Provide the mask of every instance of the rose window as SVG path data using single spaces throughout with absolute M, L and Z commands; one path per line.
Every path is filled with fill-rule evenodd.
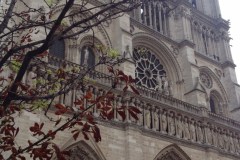
M 156 88 L 159 83 L 159 78 L 166 77 L 166 73 L 159 59 L 147 49 L 145 48 L 135 48 L 133 52 L 133 58 L 136 65 L 135 75 L 136 77 L 136 83 L 137 85 L 141 85 L 151 89 L 156 89 Z
M 210 88 L 212 87 L 212 81 L 209 75 L 203 72 L 201 72 L 200 75 L 200 80 L 205 87 Z

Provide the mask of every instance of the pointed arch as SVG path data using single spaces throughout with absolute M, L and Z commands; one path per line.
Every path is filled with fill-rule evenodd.
M 157 154 L 157 156 L 153 159 L 156 160 L 191 160 L 189 156 L 177 145 L 175 144 L 171 144 L 173 145 L 170 145 L 165 148 Z
M 103 36 L 104 45 L 105 45 L 110 48 L 112 48 L 112 43 L 108 34 L 108 33 L 105 28 L 103 24 L 100 24 L 96 26 L 96 29 L 100 32 L 101 36 Z M 71 9 L 69 13 L 73 12 L 80 9 L 84 9 L 86 12 L 83 13 L 88 16 L 92 16 L 93 14 L 93 12 L 89 11 L 88 10 L 85 6 L 84 8 L 81 4 L 77 4 L 77 2 Z M 61 5 L 63 4 L 56 6 L 53 11 L 52 14 L 53 18 L 54 16 L 56 17 L 61 11 L 64 7 L 66 5 Z M 96 18 L 95 18 L 91 20 L 94 24 L 95 23 L 99 20 Z M 73 33 L 76 31 L 72 30 L 71 33 Z M 79 34 L 78 37 L 79 39 Z
M 166 67 L 166 68 L 174 79 L 176 81 L 180 81 L 183 79 L 182 77 L 180 65 L 178 63 L 176 59 L 173 55 L 170 49 L 159 39 L 157 39 L 146 33 L 144 33 L 140 32 L 142 33 L 138 33 L 133 36 L 133 47 L 142 46 L 149 48 L 157 55 L 162 61 Z
M 105 160 L 105 158 L 104 158 L 100 155 L 91 147 L 83 140 L 80 141 L 66 148 L 65 150 L 69 150 L 71 151 L 71 155 L 69 159 L 70 160 L 77 160 L 81 159 L 88 160 Z
M 216 74 L 210 69 L 209 68 L 205 66 L 202 66 L 199 68 L 200 72 L 204 72 L 211 76 L 211 77 L 216 83 L 220 90 L 218 93 L 220 94 L 224 103 L 228 103 L 229 99 L 227 95 L 227 93 L 223 85 Z
M 213 89 L 210 93 L 210 111 L 213 113 L 219 114 L 223 114 L 224 110 L 223 112 L 223 100 L 221 95 L 218 91 L 214 90 Z
M 152 54 L 153 55 L 155 55 L 156 59 L 158 59 L 161 65 L 163 66 L 167 76 L 170 81 L 171 81 L 172 89 L 173 96 L 177 98 L 182 99 L 182 94 L 180 94 L 184 89 L 182 84 L 183 78 L 181 68 L 177 60 L 174 56 L 172 52 L 167 45 L 164 44 L 161 40 L 156 38 L 151 35 L 146 33 L 141 32 L 134 35 L 133 36 L 133 48 L 145 48 L 149 50 Z

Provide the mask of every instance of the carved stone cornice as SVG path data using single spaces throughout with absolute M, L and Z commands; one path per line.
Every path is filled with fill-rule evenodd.
M 234 63 L 228 60 L 226 61 L 221 64 L 222 68 L 227 68 L 228 67 L 235 68 L 236 66 Z
M 185 39 L 186 40 L 184 40 L 179 43 L 179 47 L 181 48 L 187 46 L 194 49 L 195 45 L 193 42 Z

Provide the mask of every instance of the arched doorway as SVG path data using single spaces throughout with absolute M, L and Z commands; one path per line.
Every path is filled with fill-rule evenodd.
M 170 145 L 168 146 L 158 153 L 158 155 L 153 159 L 156 160 L 191 160 L 189 156 L 178 146 L 175 144 Z
M 67 159 L 70 160 L 106 160 L 101 156 L 84 141 L 81 141 L 77 143 L 68 147 L 69 148 L 65 149 L 71 152 L 71 156 Z

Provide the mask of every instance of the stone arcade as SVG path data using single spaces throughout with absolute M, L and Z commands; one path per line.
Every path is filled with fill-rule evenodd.
M 64 150 L 73 149 L 72 160 L 84 159 L 89 160 L 223 160 L 240 159 L 240 118 L 239 101 L 240 89 L 235 76 L 234 65 L 230 50 L 228 33 L 229 23 L 221 18 L 218 0 L 167 0 L 163 1 L 155 0 L 149 0 L 140 7 L 128 14 L 113 20 L 108 26 L 99 25 L 95 30 L 95 43 L 104 45 L 111 48 L 115 48 L 130 59 L 119 67 L 126 73 L 132 75 L 136 78 L 141 97 L 137 97 L 130 93 L 124 96 L 119 96 L 113 104 L 136 105 L 142 112 L 137 122 L 128 116 L 124 123 L 115 110 L 114 121 L 106 121 L 99 119 L 102 136 L 102 141 L 96 144 L 92 138 L 88 142 L 80 138 L 76 143 L 69 132 L 61 134 L 56 141 Z M 93 66 L 98 59 L 91 47 L 92 38 L 90 33 L 80 34 L 77 39 L 57 41 L 49 50 L 56 53 L 48 56 L 49 65 L 57 66 L 64 61 L 68 67 L 75 66 Z M 94 82 L 87 87 L 91 88 L 96 95 L 102 94 L 112 81 L 110 78 L 98 79 L 93 74 L 107 74 L 106 68 L 98 68 L 89 76 Z M 35 121 L 39 122 L 44 121 L 44 115 L 35 115 L 25 112 L 18 122 L 21 128 Z M 72 106 L 76 93 L 80 91 L 77 88 L 69 94 L 59 97 L 59 102 Z M 24 138 L 29 137 L 29 133 L 23 131 L 19 142 L 24 143 Z M 27 76 L 34 76 L 36 68 L 32 68 Z M 61 9 L 61 4 L 52 14 L 57 14 Z M 94 116 L 99 117 L 98 111 L 94 108 Z M 117 89 L 115 95 L 123 95 Z M 91 1 L 93 6 L 98 0 Z M 104 0 L 99 0 L 101 4 Z M 74 9 L 78 9 L 77 4 Z

